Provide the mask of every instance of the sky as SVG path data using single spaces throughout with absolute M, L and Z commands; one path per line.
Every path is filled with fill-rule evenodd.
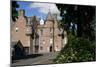
M 18 8 L 17 9 L 17 10 L 24 9 L 25 11 L 25 16 L 29 17 L 33 16 L 37 16 L 43 19 L 46 19 L 46 17 L 49 11 L 53 14 L 57 14 L 58 20 L 61 19 L 60 14 L 60 12 L 57 7 L 56 4 L 52 3 L 42 3 L 30 1 L 19 1 L 16 3 L 18 3 L 20 7 Z

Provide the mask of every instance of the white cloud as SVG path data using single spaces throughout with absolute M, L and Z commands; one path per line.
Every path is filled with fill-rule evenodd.
M 49 10 L 52 14 L 57 14 L 57 19 L 59 20 L 63 19 L 60 17 L 60 12 L 57 7 L 56 4 L 50 3 L 32 3 L 28 6 L 31 8 L 38 8 L 38 11 L 41 13 L 48 14 Z
M 46 14 L 49 12 L 49 9 L 51 13 L 54 14 L 60 15 L 60 12 L 57 7 L 56 4 L 50 3 L 32 3 L 28 6 L 30 6 L 30 8 L 38 8 L 39 10 L 39 12 Z
M 60 20 L 62 20 L 62 17 L 59 15 L 57 15 L 57 19 Z

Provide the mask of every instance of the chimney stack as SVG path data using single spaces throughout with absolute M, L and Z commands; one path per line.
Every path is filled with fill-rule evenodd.
M 18 13 L 19 16 L 24 16 L 25 12 L 24 10 L 19 10 Z

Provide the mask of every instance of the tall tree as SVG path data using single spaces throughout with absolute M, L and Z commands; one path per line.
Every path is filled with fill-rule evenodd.
M 59 4 L 56 4 L 58 8 L 61 12 L 62 20 L 62 24 L 61 22 L 62 27 L 65 27 L 63 28 L 69 32 L 71 24 L 72 23 L 73 24 L 72 29 L 72 33 L 74 33 L 75 28 L 74 24 L 77 24 L 77 33 L 78 37 L 83 37 L 90 38 L 90 39 L 94 37 L 92 36 L 96 34 L 91 34 L 94 32 L 93 25 L 95 25 L 95 21 L 93 24 L 93 22 L 91 22 L 96 20 L 94 19 L 95 15 L 95 6 L 88 6 L 74 5 Z
M 68 32 L 73 34 L 71 34 L 71 36 L 69 33 L 68 38 L 68 42 L 60 52 L 58 56 L 54 60 L 55 63 L 65 63 L 80 62 L 95 61 L 96 59 L 96 55 L 95 48 L 96 50 L 95 41 L 95 25 L 96 21 L 95 18 L 96 20 L 95 13 L 95 6 L 88 6 L 72 5 L 57 4 L 58 9 L 61 11 L 61 16 L 63 17 L 62 22 L 61 24 L 64 29 L 64 30 L 69 31 L 71 26 L 72 26 L 72 32 Z M 74 35 L 75 25 L 73 24 L 77 24 L 77 35 Z
M 83 36 L 87 38 L 92 39 L 93 37 L 92 33 L 95 31 L 93 27 L 93 24 L 94 26 L 96 22 L 92 23 L 94 22 L 91 22 L 96 20 L 94 18 L 96 13 L 95 12 L 95 6 L 78 6 L 78 20 L 77 24 L 78 28 L 77 32 L 79 37 Z M 94 35 L 95 35 L 95 34 L 94 33 Z
M 71 23 L 76 23 L 77 16 L 76 18 L 77 14 L 77 4 L 76 6 L 72 5 L 58 4 L 56 4 L 61 13 L 60 15 L 62 16 L 62 25 L 61 23 L 62 27 L 64 27 L 65 30 L 67 30 L 68 34 L 70 29 Z M 73 29 L 74 29 L 74 28 L 73 27 Z
M 20 7 L 19 6 L 17 2 L 18 1 L 12 1 L 11 3 L 11 7 L 12 11 L 11 9 L 12 16 L 12 20 L 15 21 L 16 21 L 16 18 L 18 18 L 18 11 L 15 9 Z

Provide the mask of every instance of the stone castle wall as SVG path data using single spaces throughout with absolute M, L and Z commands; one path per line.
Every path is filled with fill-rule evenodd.
M 24 12 L 22 11 L 19 12 L 19 17 L 17 21 L 15 23 L 12 29 L 11 30 L 11 41 L 16 41 L 20 40 L 24 48 L 25 47 L 29 47 L 29 53 L 30 51 L 30 50 L 34 52 L 32 53 L 36 52 L 41 53 L 52 52 L 54 47 L 54 51 L 60 51 L 62 47 L 62 37 L 58 35 L 61 34 L 61 32 L 58 27 L 58 22 L 54 20 L 51 21 L 51 20 L 46 20 L 43 25 L 38 24 L 36 27 L 37 28 L 33 30 L 35 31 L 32 31 L 35 26 L 34 27 L 35 22 L 34 24 L 34 21 L 32 21 L 33 25 L 27 27 L 27 19 L 28 18 L 24 17 Z M 29 35 L 25 34 L 29 32 L 27 31 L 30 31 L 35 34 L 31 35 L 33 34 Z M 49 14 L 49 18 L 51 19 L 50 16 Z M 39 24 L 39 21 L 38 22 Z M 33 29 L 32 27 L 33 26 Z

